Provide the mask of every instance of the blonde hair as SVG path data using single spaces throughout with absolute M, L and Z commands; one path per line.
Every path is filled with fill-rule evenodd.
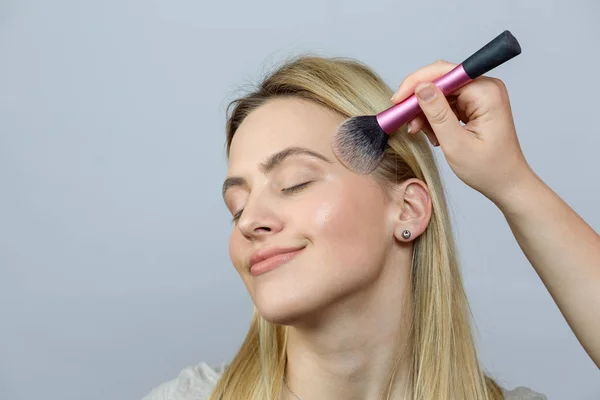
M 485 375 L 478 360 L 470 323 L 470 312 L 459 269 L 446 201 L 437 165 L 428 143 L 422 134 L 410 136 L 403 125 L 398 133 L 391 136 L 382 162 L 372 174 L 380 183 L 387 186 L 412 178 L 420 179 L 428 185 L 433 209 L 431 220 L 425 232 L 414 241 L 411 290 L 412 316 L 410 338 L 410 389 L 413 399 L 425 400 L 438 399 L 477 399 L 494 400 L 503 398 L 501 389 L 493 380 Z M 347 117 L 376 113 L 390 106 L 392 91 L 381 78 L 361 63 L 350 59 L 303 56 L 288 61 L 266 77 L 256 90 L 230 103 L 226 128 L 228 155 L 233 136 L 245 117 L 268 100 L 287 96 L 312 101 Z M 211 394 L 210 400 L 276 400 L 282 388 L 286 364 L 287 327 L 269 323 L 255 310 L 253 319 L 246 337 L 237 354 L 228 366 Z M 383 398 L 390 397 L 394 375 L 391 370 L 389 384 Z

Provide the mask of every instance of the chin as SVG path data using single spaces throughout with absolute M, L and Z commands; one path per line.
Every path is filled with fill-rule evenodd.
M 253 282 L 252 299 L 260 315 L 267 321 L 274 324 L 283 325 L 293 325 L 298 322 L 307 318 L 312 314 L 323 307 L 328 300 L 319 294 L 322 288 L 315 287 L 314 282 L 304 285 L 302 283 L 303 279 L 293 274 L 275 274 L 282 271 L 273 271 L 274 273 L 269 276 L 265 275 L 260 277 Z
M 298 323 L 298 321 L 302 320 L 306 317 L 306 313 L 303 313 L 298 311 L 294 312 L 290 312 L 289 310 L 273 310 L 275 309 L 264 310 L 259 308 L 258 311 L 262 318 L 268 322 L 275 325 L 292 326 Z
M 269 293 L 259 290 L 254 299 L 254 303 L 260 315 L 268 322 L 279 325 L 291 325 L 305 318 L 315 311 L 314 299 L 311 295 L 289 291 L 286 293 Z

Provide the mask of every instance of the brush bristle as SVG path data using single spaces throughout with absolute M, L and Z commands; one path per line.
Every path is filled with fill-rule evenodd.
M 383 156 L 388 140 L 388 134 L 382 130 L 377 121 L 376 116 L 360 116 L 347 119 L 340 125 L 333 139 L 333 150 L 340 161 L 349 169 L 362 174 L 367 174 L 373 171 L 379 164 Z

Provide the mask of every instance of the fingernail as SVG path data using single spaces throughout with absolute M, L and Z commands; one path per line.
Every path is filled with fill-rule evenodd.
M 423 84 L 416 88 L 416 95 L 422 100 L 426 102 L 431 101 L 435 96 L 435 92 L 432 84 L 426 83 L 428 84 Z
M 411 128 L 411 124 L 410 121 L 407 125 L 407 133 L 411 134 L 409 133 L 411 133 L 412 126 Z

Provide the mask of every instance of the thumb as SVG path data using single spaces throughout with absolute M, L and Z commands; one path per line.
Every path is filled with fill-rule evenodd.
M 418 85 L 415 89 L 417 100 L 425 116 L 432 128 L 441 145 L 444 141 L 453 140 L 457 140 L 463 129 L 457 117 L 451 108 L 444 94 L 438 87 L 431 83 L 426 82 Z

